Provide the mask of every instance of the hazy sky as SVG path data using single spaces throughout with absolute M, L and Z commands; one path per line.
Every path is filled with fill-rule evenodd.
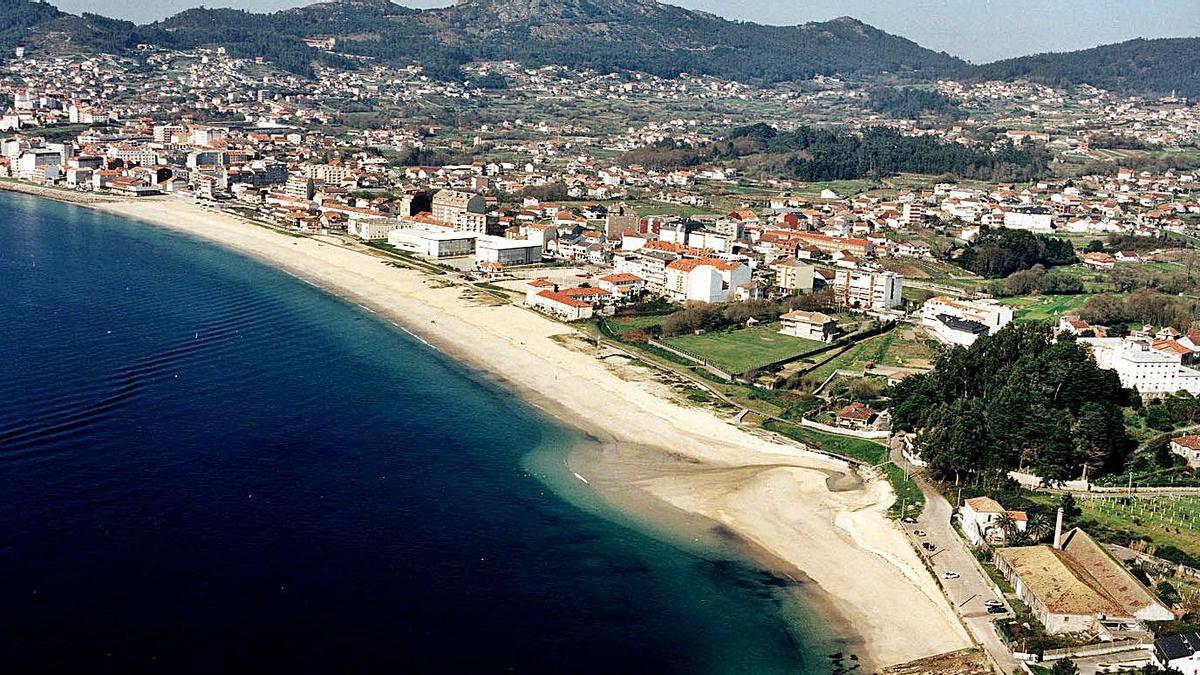
M 1067 51 L 1139 37 L 1200 37 L 1200 0 L 731 0 L 669 0 L 673 4 L 709 11 L 729 18 L 776 24 L 793 24 L 850 15 L 889 32 L 905 36 L 929 48 L 940 50 L 977 62 L 1046 51 Z M 142 22 L 158 19 L 192 6 L 233 6 L 256 10 L 270 10 L 307 4 L 313 0 L 51 0 L 57 5 L 70 12 L 88 11 Z M 408 0 L 400 3 L 416 8 L 451 4 L 446 0 Z

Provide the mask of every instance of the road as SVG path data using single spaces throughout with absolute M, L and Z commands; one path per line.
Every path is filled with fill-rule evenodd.
M 957 533 L 952 524 L 953 507 L 939 492 L 930 487 L 919 475 L 916 480 L 925 497 L 925 508 L 915 524 L 901 524 L 920 554 L 928 560 L 945 593 L 975 641 L 985 649 L 1002 673 L 1007 674 L 1020 666 L 991 624 L 994 619 L 1012 617 L 1011 610 L 1005 598 L 996 594 L 992 582 L 984 572 L 966 543 Z M 1001 600 L 1009 612 L 1004 614 L 989 614 L 984 603 L 993 599 Z M 900 467 L 908 466 L 898 446 L 893 444 L 892 459 Z M 943 579 L 945 572 L 955 572 L 960 576 L 956 579 Z M 931 553 L 922 548 L 923 543 L 933 544 L 937 549 Z M 917 531 L 924 532 L 924 536 L 915 535 Z

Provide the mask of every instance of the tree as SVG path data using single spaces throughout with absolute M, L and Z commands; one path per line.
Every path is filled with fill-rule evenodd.
M 1053 675 L 1078 675 L 1079 670 L 1075 663 L 1069 659 L 1063 659 L 1056 662 L 1050 670 Z
M 917 432 L 923 453 L 935 475 L 958 478 L 965 474 L 977 482 L 999 482 L 1008 471 L 1029 465 L 1045 479 L 1057 481 L 1076 478 L 1086 462 L 1098 473 L 1118 470 L 1133 447 L 1124 428 L 1124 409 L 1131 399 L 1114 372 L 1100 369 L 1087 349 L 1069 337 L 1053 337 L 1049 325 L 1013 323 L 992 336 L 979 339 L 970 348 L 954 348 L 941 352 L 931 372 L 906 378 L 887 391 L 894 429 Z M 1077 439 L 1074 431 L 1087 431 Z
M 1168 581 L 1164 580 L 1159 582 L 1155 587 L 1155 591 L 1159 598 L 1161 600 L 1170 607 L 1178 604 L 1182 599 L 1180 594 L 1176 588 Z
M 1042 511 L 1038 511 L 1029 514 L 1027 522 L 1027 531 L 1032 543 L 1039 543 L 1046 540 L 1053 532 L 1054 524 L 1048 514 Z
M 1064 523 L 1073 523 L 1082 515 L 1082 511 L 1079 507 L 1075 498 L 1071 493 L 1065 493 L 1060 501 L 1060 506 L 1063 510 Z

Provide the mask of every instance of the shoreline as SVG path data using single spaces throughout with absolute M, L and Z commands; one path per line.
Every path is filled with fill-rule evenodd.
M 586 481 L 606 503 L 655 529 L 677 535 L 671 525 L 706 523 L 711 537 L 731 539 L 765 568 L 791 578 L 804 602 L 829 621 L 836 636 L 854 646 L 868 671 L 972 646 L 953 610 L 897 527 L 885 516 L 893 497 L 886 483 L 873 480 L 856 488 L 830 491 L 829 480 L 848 471 L 842 462 L 734 427 L 705 410 L 679 405 L 650 384 L 596 358 L 597 349 L 561 337 L 575 330 L 508 303 L 488 303 L 421 273 L 388 265 L 381 259 L 318 237 L 293 237 L 170 198 L 71 200 L 57 191 L 30 185 L 13 191 L 65 201 L 194 236 L 263 261 L 361 306 L 534 405 L 566 425 L 597 440 L 568 454 L 568 468 Z M 909 638 L 921 634 L 919 645 Z

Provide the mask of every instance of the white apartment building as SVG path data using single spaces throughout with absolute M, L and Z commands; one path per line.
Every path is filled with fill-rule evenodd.
M 1193 395 L 1200 395 L 1200 372 L 1180 365 L 1179 358 L 1154 350 L 1148 341 L 1135 338 L 1078 338 L 1078 343 L 1090 346 L 1099 367 L 1116 371 L 1123 387 L 1134 388 L 1141 394 L 1149 396 L 1170 394 L 1180 391 L 1186 391 Z
M 449 224 L 458 230 L 482 233 L 487 233 L 486 200 L 481 196 L 465 192 L 453 190 L 442 190 L 433 197 L 431 207 L 431 214 L 434 219 Z
M 665 270 L 665 292 L 668 299 L 677 302 L 695 301 L 708 302 L 725 302 L 731 298 L 739 286 L 750 282 L 751 273 L 748 267 L 742 263 L 708 258 L 702 259 L 680 259 L 667 264 Z
M 394 230 L 397 224 L 395 219 L 381 216 L 351 214 L 347 224 L 347 232 L 365 241 L 379 241 L 386 240 L 390 232 Z
M 869 271 L 854 269 L 837 269 L 835 273 L 833 284 L 835 299 L 843 307 L 865 311 L 883 311 L 899 306 L 902 301 L 902 276 L 890 271 Z
M 999 302 L 987 300 L 964 300 L 954 299 L 947 296 L 937 296 L 926 301 L 922 307 L 922 324 L 931 330 L 938 339 L 945 343 L 966 346 L 971 346 L 979 336 L 993 335 L 1014 319 L 1013 309 Z

